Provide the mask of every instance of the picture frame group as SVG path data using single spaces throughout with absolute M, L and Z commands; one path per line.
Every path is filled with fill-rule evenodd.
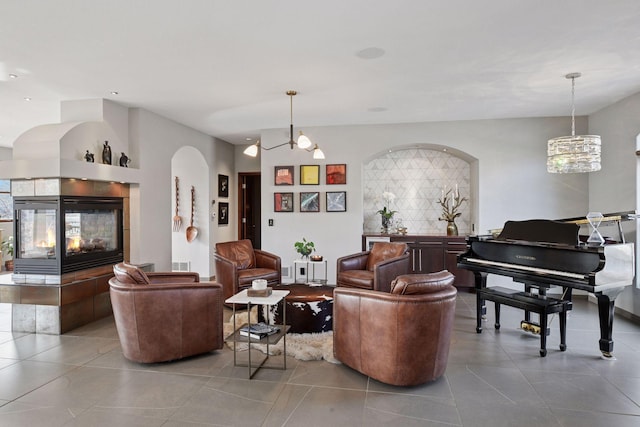
M 327 164 L 325 167 L 325 185 L 343 185 L 347 183 L 347 164 Z M 320 165 L 299 165 L 299 185 L 320 185 L 321 181 L 321 169 Z M 279 186 L 291 186 L 295 185 L 295 168 L 292 164 L 285 166 L 274 166 L 274 185 Z
M 325 212 L 347 212 L 347 196 L 346 191 L 327 191 L 325 194 Z M 317 191 L 312 191 L 308 192 L 299 192 L 299 212 L 303 213 L 312 212 L 320 212 L 321 201 L 321 193 Z M 295 212 L 294 192 L 274 192 L 274 212 Z

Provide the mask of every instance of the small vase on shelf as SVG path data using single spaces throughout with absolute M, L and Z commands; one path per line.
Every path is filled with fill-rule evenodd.
M 458 230 L 457 226 L 453 220 L 447 222 L 447 236 L 457 236 L 458 234 Z
M 382 224 L 381 233 L 384 234 L 388 234 L 389 228 L 391 224 L 391 218 L 388 218 L 384 216 L 381 217 Z

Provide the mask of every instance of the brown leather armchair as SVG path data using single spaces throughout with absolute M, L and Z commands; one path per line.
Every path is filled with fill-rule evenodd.
M 445 373 L 454 319 L 457 290 L 453 285 L 454 276 L 445 270 L 437 273 L 404 275 L 394 280 L 391 293 L 358 289 L 336 288 L 334 294 L 333 340 L 335 357 L 344 364 L 380 382 L 398 386 L 412 386 L 435 380 Z
M 221 284 L 210 282 L 199 282 L 199 273 L 146 273 L 135 266 L 119 262 L 113 267 L 115 277 L 109 280 L 111 301 L 117 330 L 124 356 L 130 360 L 143 363 L 163 362 L 178 359 L 219 349 L 223 347 L 223 293 Z
M 243 240 L 217 243 L 214 255 L 216 274 L 216 281 L 223 285 L 225 300 L 242 290 L 251 286 L 253 279 L 265 279 L 269 285 L 279 284 L 281 280 L 281 260 L 278 256 L 262 250 L 254 249 L 250 240 Z
M 396 277 L 410 272 L 410 261 L 407 244 L 402 242 L 376 242 L 370 251 L 363 252 L 339 258 L 337 262 L 337 287 L 349 287 L 389 292 L 391 283 Z

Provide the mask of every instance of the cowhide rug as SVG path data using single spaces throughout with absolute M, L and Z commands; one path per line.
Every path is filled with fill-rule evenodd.
M 287 334 L 286 347 L 287 355 L 297 359 L 306 361 L 313 360 L 324 360 L 330 363 L 338 364 L 340 363 L 333 355 L 333 331 L 318 333 L 291 333 Z M 276 344 L 269 345 L 269 355 L 282 355 L 284 347 L 284 340 L 282 339 Z M 245 310 L 244 312 L 236 312 L 236 327 L 248 322 L 247 321 L 248 315 Z M 233 314 L 228 322 L 224 324 L 224 336 L 227 337 L 233 332 Z M 264 353 L 268 352 L 266 344 L 251 344 L 251 347 Z M 237 351 L 246 351 L 248 347 L 248 343 L 237 343 Z M 257 312 L 252 309 L 251 316 L 251 323 L 257 322 Z M 232 340 L 224 341 L 228 347 L 233 349 L 234 343 Z

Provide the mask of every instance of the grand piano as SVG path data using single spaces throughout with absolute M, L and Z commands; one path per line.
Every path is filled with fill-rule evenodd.
M 525 320 L 523 329 L 532 331 L 534 325 L 530 320 L 530 312 L 537 312 L 540 316 L 540 326 L 535 330 L 541 334 L 540 356 L 546 356 L 547 313 L 560 313 L 561 350 L 565 351 L 566 311 L 571 309 L 571 289 L 578 289 L 592 293 L 597 297 L 600 328 L 599 348 L 604 358 L 611 358 L 613 349 L 612 330 L 615 299 L 625 288 L 633 283 L 635 270 L 633 243 L 625 243 L 619 224 L 621 220 L 635 219 L 635 213 L 626 212 L 604 215 L 604 220 L 617 220 L 621 238 L 614 241 L 608 239 L 603 243 L 596 244 L 584 242 L 580 235 L 580 225 L 586 222 L 584 217 L 564 220 L 541 220 L 507 221 L 499 235 L 473 236 L 468 237 L 468 251 L 458 256 L 458 267 L 470 270 L 474 273 L 477 298 L 477 333 L 482 332 L 482 317 L 485 313 L 485 299 L 496 302 L 496 328 L 499 328 L 499 304 L 505 304 L 525 310 Z M 524 285 L 524 292 L 519 292 L 487 288 L 487 274 L 507 276 Z M 562 288 L 561 296 L 557 299 L 548 297 L 546 292 L 553 284 Z

